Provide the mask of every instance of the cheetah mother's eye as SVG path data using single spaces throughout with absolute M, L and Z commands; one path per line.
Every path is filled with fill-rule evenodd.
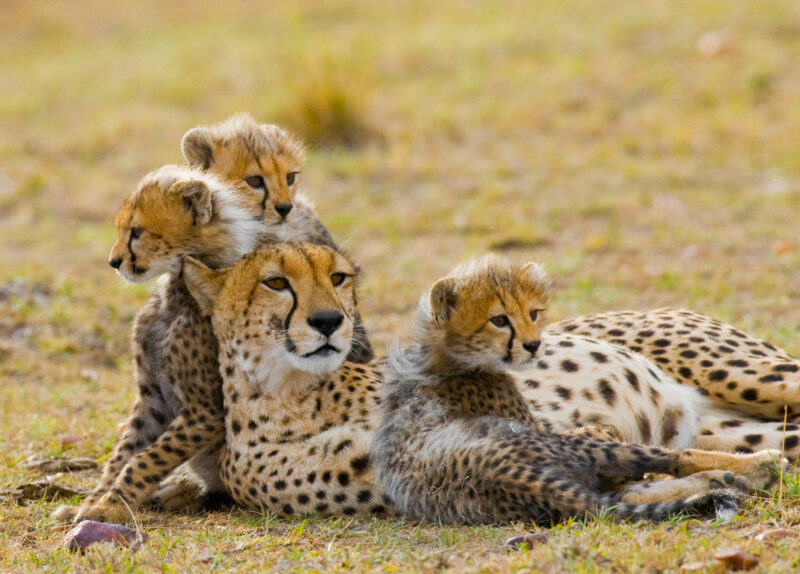
M 132 239 L 139 239 L 145 230 L 141 227 L 132 227 L 130 230 L 130 234 Z
M 330 276 L 333 286 L 336 287 L 340 286 L 345 280 L 349 276 L 344 273 L 334 273 Z
M 509 323 L 509 318 L 505 315 L 497 315 L 490 318 L 491 323 L 497 327 L 506 327 Z

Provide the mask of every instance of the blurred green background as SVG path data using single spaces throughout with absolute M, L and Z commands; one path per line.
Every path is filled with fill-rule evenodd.
M 423 288 L 464 256 L 494 249 L 517 261 L 538 259 L 557 279 L 551 318 L 612 309 L 684 305 L 725 320 L 800 353 L 800 209 L 800 6 L 796 1 L 698 1 L 386 2 L 346 1 L 88 2 L 0 2 L 0 407 L 0 461 L 13 479 L 13 463 L 29 452 L 63 452 L 58 433 L 77 432 L 84 440 L 68 450 L 100 457 L 133 399 L 127 343 L 132 318 L 146 297 L 147 288 L 125 286 L 105 263 L 114 237 L 113 216 L 123 197 L 146 171 L 180 160 L 181 135 L 194 125 L 215 123 L 240 110 L 298 132 L 312 147 L 303 182 L 324 223 L 363 267 L 362 310 L 379 351 L 401 333 Z

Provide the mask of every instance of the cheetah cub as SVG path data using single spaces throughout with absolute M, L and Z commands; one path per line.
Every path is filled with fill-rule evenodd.
M 304 193 L 302 171 L 306 153 L 305 146 L 297 136 L 276 125 L 259 123 L 247 113 L 239 113 L 217 124 L 195 127 L 184 134 L 181 145 L 183 155 L 190 166 L 215 175 L 237 190 L 244 197 L 255 196 L 260 220 L 279 241 L 308 242 L 337 249 L 337 245 L 318 217 L 313 204 Z M 347 358 L 350 362 L 367 363 L 375 357 L 361 318 L 358 314 L 355 318 L 353 343 Z
M 58 519 L 118 521 L 130 517 L 128 508 L 135 509 L 150 497 L 162 479 L 172 470 L 205 448 L 212 449 L 224 439 L 224 420 L 215 341 L 209 320 L 201 315 L 186 287 L 181 272 L 183 257 L 190 254 L 202 258 L 210 265 L 221 266 L 232 263 L 267 239 L 267 231 L 257 218 L 257 208 L 240 197 L 220 180 L 212 175 L 180 166 L 168 165 L 146 175 L 124 201 L 115 221 L 118 233 L 109 262 L 127 282 L 138 283 L 160 276 L 147 303 L 136 316 L 132 336 L 132 349 L 138 396 L 122 435 L 104 468 L 100 483 L 78 509 L 64 505 L 55 512 Z
M 677 451 L 562 433 L 550 423 L 531 414 L 508 371 L 531 367 L 543 352 L 540 335 L 546 303 L 548 280 L 542 268 L 533 263 L 516 268 L 497 258 L 489 257 L 459 266 L 451 275 L 436 282 L 422 299 L 416 315 L 413 345 L 389 354 L 383 404 L 384 418 L 371 448 L 379 485 L 403 513 L 432 521 L 478 523 L 515 520 L 552 521 L 609 510 L 617 518 L 660 520 L 683 511 L 704 515 L 735 507 L 739 493 L 722 487 L 763 488 L 773 480 L 772 468 L 780 453 L 774 450 L 744 455 L 687 450 Z M 640 479 L 647 472 L 663 473 L 685 478 L 632 486 L 616 494 L 603 491 L 604 481 Z

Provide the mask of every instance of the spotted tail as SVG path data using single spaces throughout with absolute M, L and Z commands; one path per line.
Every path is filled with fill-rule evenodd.
M 732 490 L 717 490 L 695 495 L 688 498 L 674 501 L 645 504 L 628 504 L 615 502 L 614 495 L 605 495 L 600 497 L 601 504 L 607 512 L 611 512 L 615 519 L 622 520 L 642 520 L 661 521 L 680 514 L 707 517 L 727 517 L 735 514 L 742 499 L 742 494 Z

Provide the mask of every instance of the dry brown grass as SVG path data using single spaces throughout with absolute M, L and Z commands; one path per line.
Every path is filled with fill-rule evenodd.
M 800 9 L 790 0 L 621 3 L 601 1 L 480 3 L 446 2 L 373 3 L 335 2 L 112 3 L 87 0 L 77 3 L 5 3 L 0 21 L 0 186 L 0 485 L 19 484 L 35 477 L 16 463 L 33 452 L 104 457 L 133 397 L 126 343 L 132 318 L 146 296 L 146 288 L 124 286 L 104 263 L 113 238 L 112 218 L 122 196 L 148 169 L 180 160 L 179 141 L 184 130 L 246 109 L 265 121 L 280 121 L 311 105 L 297 125 L 310 135 L 370 124 L 382 135 L 356 148 L 317 148 L 303 176 L 324 220 L 364 268 L 363 311 L 379 351 L 403 330 L 420 291 L 459 259 L 495 246 L 516 260 L 539 259 L 558 280 L 553 319 L 584 312 L 680 304 L 717 316 L 799 353 L 800 247 L 797 230 L 800 171 Z M 56 503 L 0 504 L 0 570 L 197 570 L 211 568 L 384 571 L 675 571 L 682 562 L 708 558 L 717 547 L 740 546 L 759 554 L 763 571 L 785 572 L 800 565 L 796 542 L 758 543 L 752 533 L 771 524 L 794 527 L 800 522 L 796 483 L 789 483 L 783 501 L 754 501 L 732 523 L 717 525 L 690 520 L 658 525 L 615 525 L 603 521 L 565 525 L 552 530 L 551 542 L 528 553 L 508 553 L 499 544 L 529 524 L 490 528 L 443 527 L 388 520 L 277 519 L 237 510 L 194 517 L 144 515 L 143 525 L 154 537 L 136 556 L 103 548 L 78 557 L 59 548 L 63 529 L 48 518 Z M 324 62 L 340 83 L 326 81 L 318 104 L 307 62 Z M 696 49 L 699 38 L 719 29 L 724 49 L 704 57 Z M 97 474 L 76 472 L 62 481 L 90 486 Z M 64 447 L 61 433 L 78 433 L 81 442 Z M 317 120 L 340 108 L 342 120 Z M 258 545 L 240 553 L 234 548 L 264 538 Z

